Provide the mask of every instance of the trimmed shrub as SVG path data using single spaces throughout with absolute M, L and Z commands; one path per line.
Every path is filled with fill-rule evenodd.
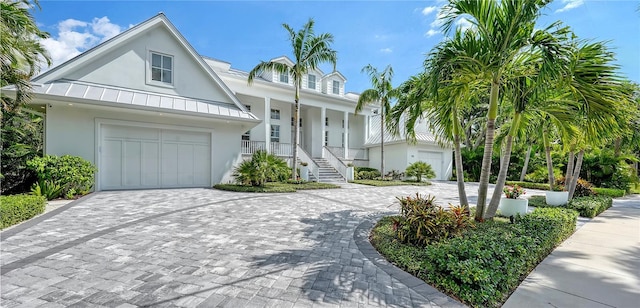
M 614 198 L 621 197 L 623 197 L 626 193 L 626 191 L 622 189 L 608 188 L 600 188 L 594 187 L 593 190 L 597 196 L 606 196 Z
M 506 181 L 505 183 L 508 185 L 514 186 L 516 185 L 520 186 L 524 188 L 533 189 L 545 190 L 549 190 L 549 186 L 548 184 L 540 183 L 522 182 L 518 181 Z
M 415 197 L 410 196 L 402 198 L 397 198 L 400 203 L 400 216 L 394 219 L 394 229 L 399 240 L 405 243 L 422 246 L 434 241 L 437 241 L 459 235 L 463 231 L 467 228 L 473 225 L 473 223 L 469 213 L 459 206 L 453 206 L 450 210 L 446 210 L 435 203 L 435 197 L 429 195 L 425 197 L 417 193 Z
M 496 219 L 479 224 L 474 228 L 468 229 L 460 236 L 432 243 L 425 248 L 405 244 L 396 238 L 396 233 L 393 229 L 395 217 L 384 217 L 372 231 L 371 242 L 389 261 L 430 284 L 472 306 L 483 307 L 496 307 L 501 305 L 532 269 L 560 243 L 574 232 L 577 214 L 574 210 L 558 208 L 536 209 L 536 210 L 511 224 Z
M 0 230 L 29 219 L 44 212 L 46 205 L 46 200 L 43 196 L 23 195 L 11 195 L 7 196 L 0 196 Z
M 27 166 L 37 174 L 38 182 L 34 184 L 32 191 L 40 191 L 43 195 L 47 195 L 47 197 L 56 198 L 55 187 L 59 185 L 62 189 L 60 194 L 66 198 L 70 199 L 78 195 L 85 195 L 90 191 L 94 183 L 94 175 L 97 170 L 93 164 L 81 157 L 68 155 L 60 156 L 46 155 L 43 157 L 37 157 L 27 162 Z
M 283 183 L 275 182 L 267 183 L 263 186 L 248 186 L 233 184 L 218 184 L 213 187 L 222 190 L 238 192 L 274 193 L 286 193 L 295 192 L 298 190 L 329 189 L 341 187 L 337 185 L 328 183 L 310 182 L 298 182 L 288 181 Z
M 418 161 L 411 164 L 406 168 L 405 172 L 407 176 L 412 177 L 416 177 L 417 182 L 421 182 L 423 177 L 427 179 L 435 178 L 436 175 L 432 168 L 430 164 L 420 161 Z
M 361 171 L 357 172 L 357 174 L 356 178 L 360 180 L 370 180 L 377 179 L 381 177 L 381 173 L 377 170 L 373 170 L 375 171 Z
M 612 206 L 612 198 L 605 196 L 595 196 L 591 197 L 587 197 L 575 198 L 570 201 L 566 207 L 577 210 L 580 214 L 580 216 L 591 218 L 593 218 Z
M 400 172 L 397 170 L 392 170 L 385 175 L 385 179 L 388 179 L 394 181 L 400 181 L 405 177 L 405 173 Z

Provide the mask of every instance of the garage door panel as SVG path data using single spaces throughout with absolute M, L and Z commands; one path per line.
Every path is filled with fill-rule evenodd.
M 102 153 L 102 164 L 104 171 L 98 174 L 103 175 L 103 185 L 106 187 L 120 187 L 122 184 L 122 176 L 121 172 L 106 172 L 112 170 L 116 171 L 118 170 L 122 170 L 122 141 L 118 140 L 105 140 L 103 144 Z
M 418 154 L 418 159 L 427 163 L 431 165 L 432 168 L 436 175 L 435 179 L 440 179 L 440 178 L 442 174 L 442 153 L 440 152 L 424 151 L 419 151 Z
M 111 125 L 102 125 L 101 132 L 102 136 L 101 167 L 101 189 L 110 189 L 154 188 L 175 187 L 200 187 L 210 185 L 211 169 L 211 133 L 131 126 Z
M 159 174 L 160 170 L 159 143 L 155 142 L 144 142 L 142 145 L 143 149 L 142 154 L 142 159 L 141 163 L 142 169 L 142 186 L 147 187 L 160 187 Z
M 142 150 L 141 141 L 125 141 L 123 150 L 124 154 L 124 168 L 122 172 L 124 173 L 123 180 L 123 185 L 130 187 L 137 187 L 141 186 L 141 170 Z
M 176 144 L 170 144 L 164 143 L 162 146 L 162 166 L 161 164 L 162 181 L 161 185 L 164 187 L 178 187 L 178 145 Z

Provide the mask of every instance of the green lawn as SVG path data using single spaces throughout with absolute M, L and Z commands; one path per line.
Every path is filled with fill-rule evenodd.
M 327 189 L 340 188 L 340 186 L 334 184 L 314 182 L 291 183 L 270 182 L 272 183 L 267 183 L 262 187 L 247 186 L 235 184 L 217 184 L 213 188 L 227 191 L 244 192 L 267 193 L 284 193 L 295 192 L 299 190 Z
M 350 182 L 352 183 L 373 186 L 400 186 L 404 185 L 415 186 L 427 186 L 432 184 L 428 182 L 403 181 L 395 180 L 354 180 Z

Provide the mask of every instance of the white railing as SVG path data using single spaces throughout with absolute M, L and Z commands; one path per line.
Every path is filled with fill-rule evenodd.
M 302 147 L 298 145 L 297 148 L 297 156 L 299 157 L 299 161 L 303 162 L 307 162 L 308 164 L 309 171 L 312 173 L 315 180 L 318 181 L 319 177 L 319 167 L 311 157 Z
M 288 157 L 292 156 L 292 144 L 288 143 L 285 143 L 271 142 L 271 154 L 273 154 L 277 156 L 284 156 Z
M 342 160 L 333 153 L 332 152 L 327 146 L 323 146 L 323 156 L 329 163 L 333 168 L 337 170 L 340 175 L 345 179 L 347 179 L 347 167 L 342 161 Z
M 344 148 L 342 147 L 331 147 L 327 146 L 328 149 L 336 156 L 343 159 L 350 160 L 359 159 L 364 160 L 368 160 L 368 149 L 362 148 L 349 148 L 348 151 L 348 155 L 344 156 Z
M 266 150 L 266 145 L 264 141 L 260 141 L 242 140 L 241 147 L 241 153 L 244 154 L 252 154 L 255 152 L 259 150 Z

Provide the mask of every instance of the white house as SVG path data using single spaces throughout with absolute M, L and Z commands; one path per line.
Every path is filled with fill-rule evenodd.
M 98 166 L 95 190 L 191 187 L 209 187 L 216 183 L 232 181 L 233 167 L 259 148 L 286 158 L 292 154 L 293 102 L 294 90 L 290 76 L 266 72 L 249 87 L 246 72 L 235 70 L 229 63 L 199 55 L 163 13 L 161 13 L 33 79 L 35 96 L 30 106 L 45 115 L 45 153 L 56 155 L 70 154 L 83 157 Z M 336 71 L 327 74 L 317 69 L 304 77 L 300 101 L 300 159 L 309 163 L 316 180 L 331 173 L 344 175 L 346 163 L 375 167 L 380 162 L 376 152 L 374 107 L 367 107 L 358 114 L 353 113 L 359 95 L 345 92 L 346 77 Z M 439 179 L 449 178 L 452 153 L 429 140 L 414 146 L 396 138 L 388 141 L 387 168 L 402 170 L 417 158 L 435 164 Z M 271 60 L 291 62 L 286 56 Z

